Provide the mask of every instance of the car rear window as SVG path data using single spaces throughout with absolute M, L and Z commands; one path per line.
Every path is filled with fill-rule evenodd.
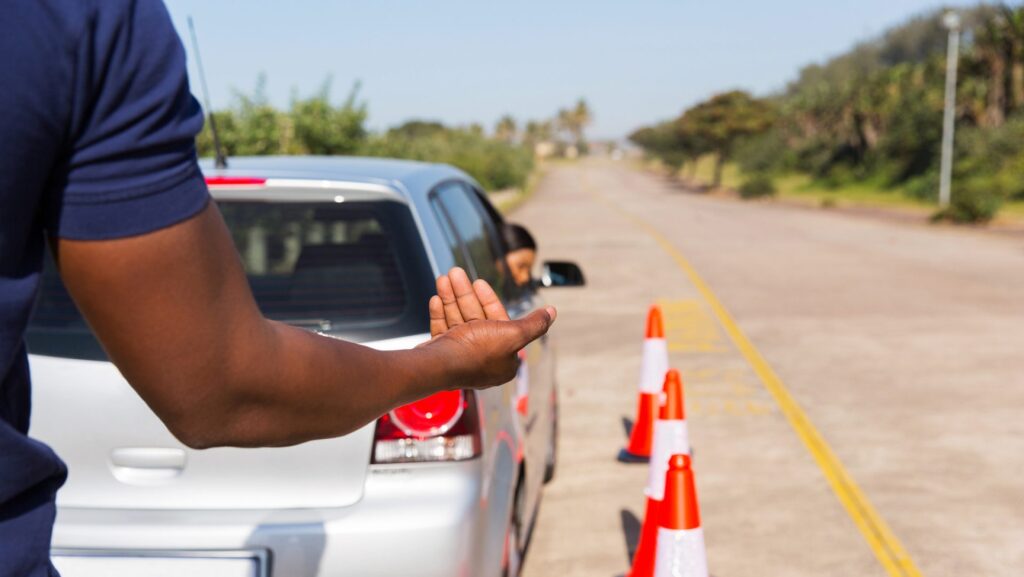
M 291 203 L 220 201 L 219 206 L 233 238 L 258 305 L 268 318 L 357 341 L 375 340 L 428 332 L 427 303 L 433 288 L 433 273 L 407 206 L 391 201 L 332 203 Z M 99 359 L 106 358 L 64 288 L 52 262 L 47 262 L 38 303 L 27 336 L 31 353 L 65 357 Z

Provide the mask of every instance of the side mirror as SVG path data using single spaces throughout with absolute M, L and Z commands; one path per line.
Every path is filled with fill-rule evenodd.
M 545 261 L 543 267 L 543 269 L 540 281 L 540 286 L 545 288 L 556 287 L 578 287 L 585 286 L 586 282 L 583 272 L 577 264 L 573 262 L 563 261 Z

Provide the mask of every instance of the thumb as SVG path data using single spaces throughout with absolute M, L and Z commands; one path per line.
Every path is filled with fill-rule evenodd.
M 546 333 L 557 317 L 557 312 L 554 307 L 548 306 L 543 309 L 535 311 L 525 317 L 511 322 L 518 331 L 521 338 L 521 342 L 517 347 L 517 349 L 525 347 L 529 343 L 535 340 Z

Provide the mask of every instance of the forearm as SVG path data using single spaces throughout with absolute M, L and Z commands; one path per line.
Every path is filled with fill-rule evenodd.
M 242 346 L 229 365 L 222 393 L 216 397 L 217 403 L 202 412 L 188 428 L 192 437 L 186 440 L 194 446 L 230 445 L 235 446 L 285 445 L 346 434 L 368 423 L 394 407 L 410 402 L 446 387 L 443 364 L 437 354 L 425 349 L 383 352 L 340 340 L 325 337 L 279 323 L 263 320 L 261 337 Z

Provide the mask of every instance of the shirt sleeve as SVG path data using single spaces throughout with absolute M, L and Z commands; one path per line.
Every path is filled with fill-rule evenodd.
M 210 197 L 196 161 L 195 136 L 202 129 L 203 113 L 189 90 L 184 51 L 164 5 L 158 0 L 94 0 L 76 49 L 67 160 L 54 185 L 56 209 L 50 216 L 49 229 L 59 237 L 82 240 L 112 239 L 148 233 L 188 219 L 204 209 Z

